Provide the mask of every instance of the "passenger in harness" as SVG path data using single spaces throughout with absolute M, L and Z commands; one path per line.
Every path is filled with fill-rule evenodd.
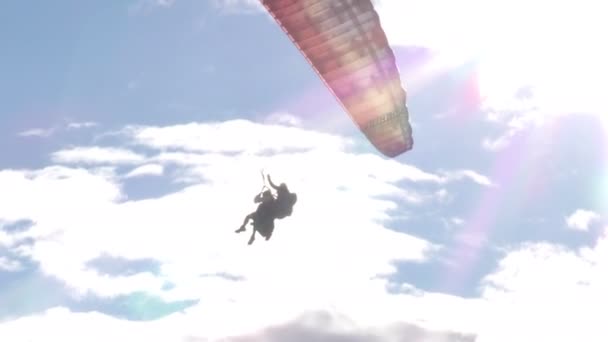
M 256 232 L 260 233 L 266 240 L 270 239 L 274 230 L 274 219 L 282 219 L 292 214 L 294 206 L 297 200 L 297 195 L 294 193 L 290 193 L 285 183 L 281 183 L 278 187 L 272 182 L 269 175 L 267 179 L 272 188 L 277 191 L 277 198 L 275 199 L 270 190 L 264 190 L 254 198 L 254 203 L 260 203 L 255 211 L 246 216 L 240 228 L 235 231 L 237 233 L 244 232 L 249 221 L 253 221 L 253 229 L 251 237 L 248 243 L 250 246 L 254 241 Z
M 297 194 L 294 193 L 290 193 L 286 184 L 282 183 L 277 187 L 272 181 L 270 175 L 268 175 L 267 180 L 271 187 L 277 191 L 277 197 L 274 203 L 275 209 L 275 217 L 278 219 L 282 219 L 292 214 L 293 207 L 297 201 Z

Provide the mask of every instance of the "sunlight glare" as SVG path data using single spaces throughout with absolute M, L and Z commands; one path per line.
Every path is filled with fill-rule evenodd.
M 608 77 L 608 50 L 602 42 L 601 34 L 608 31 L 608 25 L 600 16 L 599 2 L 591 1 L 549 3 L 541 0 L 525 2 L 518 0 L 492 9 L 496 12 L 494 24 L 487 30 L 485 39 L 479 39 L 483 47 L 480 51 L 480 86 L 483 96 L 499 103 L 511 97 L 524 87 L 528 87 L 534 94 L 534 104 L 542 115 L 557 115 L 574 112 L 581 112 L 605 115 L 608 108 L 603 100 L 605 84 Z
M 608 48 L 604 43 L 603 33 L 608 32 L 608 22 L 604 18 L 604 2 L 597 0 L 566 0 L 557 2 L 546 0 L 514 0 L 510 1 L 490 0 L 465 0 L 457 2 L 437 0 L 380 0 L 377 6 L 391 44 L 407 46 L 424 46 L 439 52 L 445 61 L 447 57 L 453 65 L 459 65 L 466 61 L 479 61 L 480 90 L 488 102 L 501 103 L 509 99 L 523 87 L 528 87 L 534 95 L 535 104 L 543 115 L 569 112 L 606 113 L 608 109 L 603 98 L 604 84 L 608 78 Z

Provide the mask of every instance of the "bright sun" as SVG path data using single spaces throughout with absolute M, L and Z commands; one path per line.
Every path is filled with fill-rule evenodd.
M 608 50 L 603 42 L 602 32 L 608 32 L 608 24 L 601 16 L 600 1 L 562 1 L 558 2 L 518 0 L 504 3 L 491 9 L 495 15 L 489 15 L 493 20 L 478 38 L 477 48 L 471 51 L 481 60 L 480 79 L 482 91 L 488 96 L 507 96 L 523 86 L 530 87 L 534 92 L 535 105 L 540 108 L 539 114 L 556 115 L 571 112 L 582 112 L 606 118 L 608 107 L 605 100 L 605 85 L 608 79 Z
M 474 59 L 480 62 L 479 78 L 482 95 L 496 103 L 507 101 L 519 89 L 525 86 L 534 92 L 535 105 L 542 109 L 538 112 L 548 115 L 572 112 L 594 113 L 605 119 L 608 115 L 608 103 L 605 99 L 605 85 L 608 79 L 608 47 L 605 43 L 605 34 L 608 30 L 608 22 L 605 18 L 605 3 L 600 0 L 513 0 L 509 1 L 491 0 L 463 0 L 459 1 L 431 0 L 379 0 L 377 5 L 383 25 L 392 44 L 427 46 L 440 51 L 445 60 L 457 63 L 466 59 Z

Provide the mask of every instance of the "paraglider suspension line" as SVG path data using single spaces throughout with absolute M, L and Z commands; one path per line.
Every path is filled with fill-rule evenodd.
M 260 194 L 261 194 L 266 190 L 270 190 L 272 195 L 272 192 L 271 188 L 267 185 L 265 173 L 264 175 L 264 169 L 260 170 L 261 178 L 262 176 L 262 181 L 263 185 L 261 191 L 260 189 Z

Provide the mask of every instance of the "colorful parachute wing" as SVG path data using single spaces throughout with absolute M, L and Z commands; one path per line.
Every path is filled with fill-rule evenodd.
M 386 156 L 395 157 L 409 150 L 414 146 L 406 101 L 406 93 L 402 86 L 394 55 L 371 0 L 260 0 L 264 6 L 307 60 L 355 123 L 377 149 Z

